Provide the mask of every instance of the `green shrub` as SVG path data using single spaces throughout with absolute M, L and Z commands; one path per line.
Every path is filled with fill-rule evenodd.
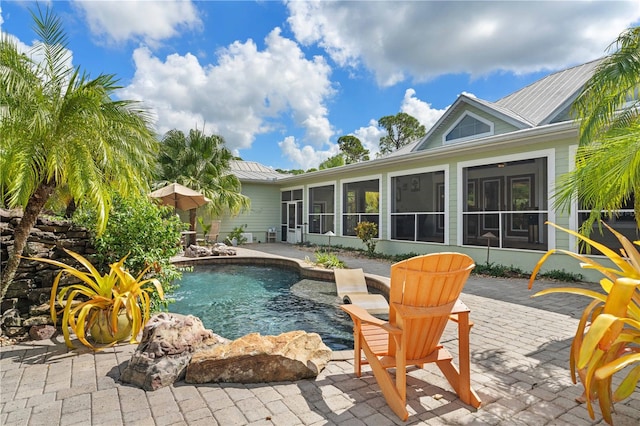
M 376 224 L 372 222 L 362 221 L 364 222 L 359 222 L 355 228 L 356 236 L 361 239 L 364 244 L 366 245 L 368 254 L 372 256 L 375 251 L 376 243 L 373 238 L 376 238 L 378 234 L 378 228 Z
M 345 267 L 344 262 L 339 259 L 335 253 L 328 252 L 322 251 L 316 251 L 315 254 L 316 260 L 313 264 L 329 269 L 341 269 Z
M 581 282 L 584 278 L 582 274 L 576 273 L 571 273 L 566 271 L 564 269 L 560 270 L 551 270 L 547 272 L 537 274 L 539 278 L 543 278 L 550 279 L 558 281 L 571 282 Z
M 237 245 L 241 245 L 247 242 L 247 238 L 242 235 L 245 231 L 247 224 L 243 224 L 245 225 L 240 225 L 234 228 L 228 235 L 226 241 L 230 244 L 232 244 L 233 239 L 235 238 L 236 242 Z
M 109 265 L 127 256 L 125 266 L 135 277 L 151 264 L 149 276 L 159 280 L 167 296 L 177 287 L 172 283 L 182 275 L 170 261 L 180 251 L 180 233 L 188 227 L 174 212 L 172 208 L 159 206 L 146 197 L 127 199 L 115 196 L 105 232 L 99 236 L 94 235 L 93 242 L 96 251 L 94 264 L 101 270 L 105 271 L 109 269 Z M 90 229 L 95 230 L 96 217 L 93 211 L 79 210 L 74 217 L 74 221 Z M 166 310 L 170 299 L 161 300 L 154 294 L 152 301 L 152 310 Z
M 512 278 L 524 278 L 529 277 L 529 273 L 525 272 L 519 268 L 512 266 L 514 265 L 508 266 L 491 263 L 486 263 L 482 264 L 478 264 L 472 272 L 479 275 L 485 275 L 497 277 Z

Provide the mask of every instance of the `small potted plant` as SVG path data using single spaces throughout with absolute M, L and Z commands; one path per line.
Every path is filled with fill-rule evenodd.
M 85 258 L 79 254 L 65 249 L 65 251 L 85 268 L 87 272 L 55 260 L 40 258 L 28 258 L 28 259 L 51 264 L 62 268 L 53 282 L 50 300 L 50 311 L 53 322 L 57 324 L 56 300 L 62 307 L 62 317 L 61 326 L 66 344 L 70 349 L 74 348 L 71 342 L 69 329 L 74 332 L 79 341 L 93 350 L 100 350 L 87 340 L 88 330 L 94 342 L 110 345 L 130 337 L 130 343 L 137 343 L 137 336 L 150 317 L 150 294 L 156 290 L 161 299 L 165 297 L 160 282 L 155 278 L 143 279 L 150 266 L 134 278 L 123 266 L 127 256 L 110 265 L 110 271 L 103 275 Z M 81 282 L 63 287 L 57 295 L 61 277 L 65 273 L 76 278 Z
M 594 299 L 583 311 L 572 345 L 570 355 L 570 365 L 573 383 L 576 383 L 576 372 L 585 388 L 584 395 L 590 417 L 595 418 L 592 401 L 598 400 L 603 417 L 607 423 L 612 424 L 613 420 L 611 414 L 614 403 L 630 396 L 636 389 L 640 376 L 640 253 L 634 245 L 640 245 L 640 241 L 631 242 L 621 234 L 604 224 L 620 241 L 622 247 L 621 254 L 578 233 L 550 223 L 550 225 L 575 236 L 592 247 L 598 250 L 612 262 L 613 266 L 603 265 L 590 257 L 564 250 L 549 250 L 539 261 L 533 271 L 529 283 L 529 290 L 541 266 L 549 256 L 556 252 L 564 253 L 580 261 L 582 268 L 595 269 L 605 276 L 600 282 L 601 291 L 577 288 L 551 288 L 536 293 L 533 297 L 554 293 L 569 293 L 583 295 Z M 612 388 L 612 378 L 614 374 L 622 371 L 626 374 L 614 392 Z
M 230 245 L 235 246 L 241 245 L 247 242 L 247 238 L 243 236 L 244 230 L 247 226 L 246 224 L 235 227 L 228 235 L 226 240 Z

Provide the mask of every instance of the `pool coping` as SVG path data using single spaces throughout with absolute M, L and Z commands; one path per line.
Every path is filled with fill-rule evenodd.
M 301 260 L 268 254 L 244 248 L 235 247 L 236 255 L 214 256 L 190 257 L 179 256 L 172 258 L 172 263 L 178 267 L 185 267 L 197 264 L 232 264 L 266 266 L 277 266 L 295 270 L 299 272 L 302 278 L 309 279 L 314 279 L 332 282 L 335 281 L 333 271 L 333 269 L 321 268 L 305 260 Z M 390 278 L 373 274 L 365 273 L 366 282 L 369 287 L 379 290 L 388 298 L 390 286 Z M 353 359 L 354 355 L 353 350 L 348 350 L 336 351 L 332 350 L 332 355 L 331 360 L 337 361 Z

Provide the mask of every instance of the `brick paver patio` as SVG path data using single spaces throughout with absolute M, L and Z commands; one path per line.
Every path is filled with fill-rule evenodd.
M 485 278 L 471 276 L 461 299 L 471 308 L 471 317 L 475 324 L 471 332 L 472 384 L 483 401 L 482 407 L 476 410 L 460 402 L 435 367 L 412 371 L 408 383 L 409 420 L 404 424 L 388 408 L 369 370 L 359 379 L 352 374 L 352 359 L 333 359 L 316 379 L 291 383 L 190 385 L 183 382 L 150 393 L 118 382 L 119 375 L 135 349 L 135 345 L 120 345 L 96 354 L 83 349 L 68 353 L 61 336 L 45 341 L 32 341 L 0 348 L 0 425 L 319 425 L 587 425 L 604 423 L 598 413 L 595 421 L 590 419 L 584 406 L 574 401 L 582 392 L 582 387 L 571 382 L 568 366 L 568 351 L 582 307 L 587 304 L 587 299 L 568 295 L 547 296 L 531 299 L 525 280 Z M 254 244 L 238 250 L 238 255 L 261 253 L 303 259 L 311 254 L 285 244 Z M 616 405 L 615 425 L 640 425 L 640 393 L 636 392 L 632 397 Z M 349 267 L 363 267 L 366 273 L 388 276 L 389 263 L 341 255 Z M 456 356 L 455 328 L 445 331 L 444 345 Z M 534 290 L 560 284 L 537 282 Z

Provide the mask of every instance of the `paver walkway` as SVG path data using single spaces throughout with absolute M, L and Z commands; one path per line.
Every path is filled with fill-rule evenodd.
M 13 425 L 324 425 L 580 425 L 603 424 L 599 413 L 595 421 L 590 419 L 584 406 L 574 401 L 582 392 L 581 385 L 572 385 L 568 368 L 568 352 L 580 312 L 587 299 L 568 295 L 549 296 L 531 299 L 525 280 L 485 278 L 471 276 L 461 298 L 471 309 L 471 317 L 475 324 L 471 332 L 472 383 L 484 403 L 478 411 L 460 402 L 435 367 L 413 371 L 408 381 L 409 420 L 403 424 L 388 408 L 371 373 L 366 369 L 360 380 L 353 375 L 352 360 L 332 360 L 316 379 L 291 383 L 190 385 L 180 382 L 152 393 L 118 383 L 119 375 L 135 349 L 134 345 L 121 345 L 95 354 L 85 350 L 67 352 L 61 336 L 49 341 L 33 341 L 0 348 L 0 425 Z M 261 253 L 303 259 L 314 254 L 284 243 L 250 245 L 238 251 L 238 255 Z M 632 397 L 618 404 L 614 420 L 616 425 L 640 425 L 640 393 L 636 392 Z M 384 276 L 389 275 L 389 263 L 339 254 L 349 267 L 362 267 L 366 272 Z M 456 355 L 455 328 L 446 330 L 443 343 Z M 556 284 L 537 282 L 534 290 Z

